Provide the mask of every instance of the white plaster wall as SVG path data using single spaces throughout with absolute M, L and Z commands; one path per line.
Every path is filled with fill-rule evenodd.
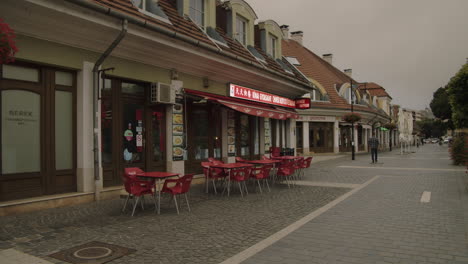
M 78 73 L 77 80 L 77 158 L 77 186 L 78 192 L 93 192 L 95 188 L 94 175 L 94 163 L 93 140 L 93 75 L 92 70 L 94 66 L 94 63 L 88 62 L 83 62 L 83 69 Z

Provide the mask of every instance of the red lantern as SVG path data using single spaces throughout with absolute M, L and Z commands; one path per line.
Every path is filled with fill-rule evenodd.
M 16 47 L 15 40 L 16 36 L 14 32 L 9 26 L 7 23 L 5 23 L 1 18 L 0 21 L 0 64 L 4 64 L 9 63 L 14 61 L 14 57 L 17 52 L 18 52 L 18 48 Z

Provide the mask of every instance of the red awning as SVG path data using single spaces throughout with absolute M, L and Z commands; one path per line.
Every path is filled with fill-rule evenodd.
M 253 102 L 249 102 L 224 96 L 211 94 L 193 90 L 185 89 L 185 92 L 191 94 L 199 96 L 209 100 L 217 102 L 225 106 L 237 111 L 251 115 L 269 118 L 284 120 L 290 118 L 298 119 L 299 115 L 294 110 L 280 109 L 274 107 L 266 104 Z

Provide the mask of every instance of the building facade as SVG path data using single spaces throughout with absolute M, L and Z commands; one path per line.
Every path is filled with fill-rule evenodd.
M 235 157 L 258 158 L 269 151 L 269 147 L 294 147 L 296 123 L 295 99 L 313 90 L 313 85 L 282 56 L 280 27 L 272 20 L 256 23 L 257 15 L 245 1 L 237 0 L 220 2 L 212 0 L 187 1 L 96 1 L 92 0 L 46 1 L 7 1 L 0 2 L 0 15 L 16 31 L 19 50 L 15 63 L 1 66 L 0 84 L 2 107 L 2 163 L 0 179 L 0 201 L 63 194 L 78 201 L 91 201 L 120 192 L 123 169 L 127 167 L 139 167 L 148 171 L 169 171 L 181 173 L 201 173 L 200 162 L 210 157 L 234 163 Z

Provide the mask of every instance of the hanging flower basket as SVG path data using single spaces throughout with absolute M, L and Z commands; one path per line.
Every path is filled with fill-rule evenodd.
M 346 114 L 342 117 L 344 121 L 351 123 L 355 123 L 361 120 L 362 118 L 360 114 L 354 113 L 348 113 L 350 114 Z
M 1 18 L 0 21 L 0 64 L 4 64 L 9 63 L 14 61 L 14 57 L 17 52 L 18 52 L 18 48 L 16 46 L 15 40 L 16 36 L 14 32 L 9 26 L 7 23 L 5 23 Z
M 395 123 L 387 123 L 383 126 L 389 130 L 393 130 L 397 128 L 395 127 L 397 127 Z

